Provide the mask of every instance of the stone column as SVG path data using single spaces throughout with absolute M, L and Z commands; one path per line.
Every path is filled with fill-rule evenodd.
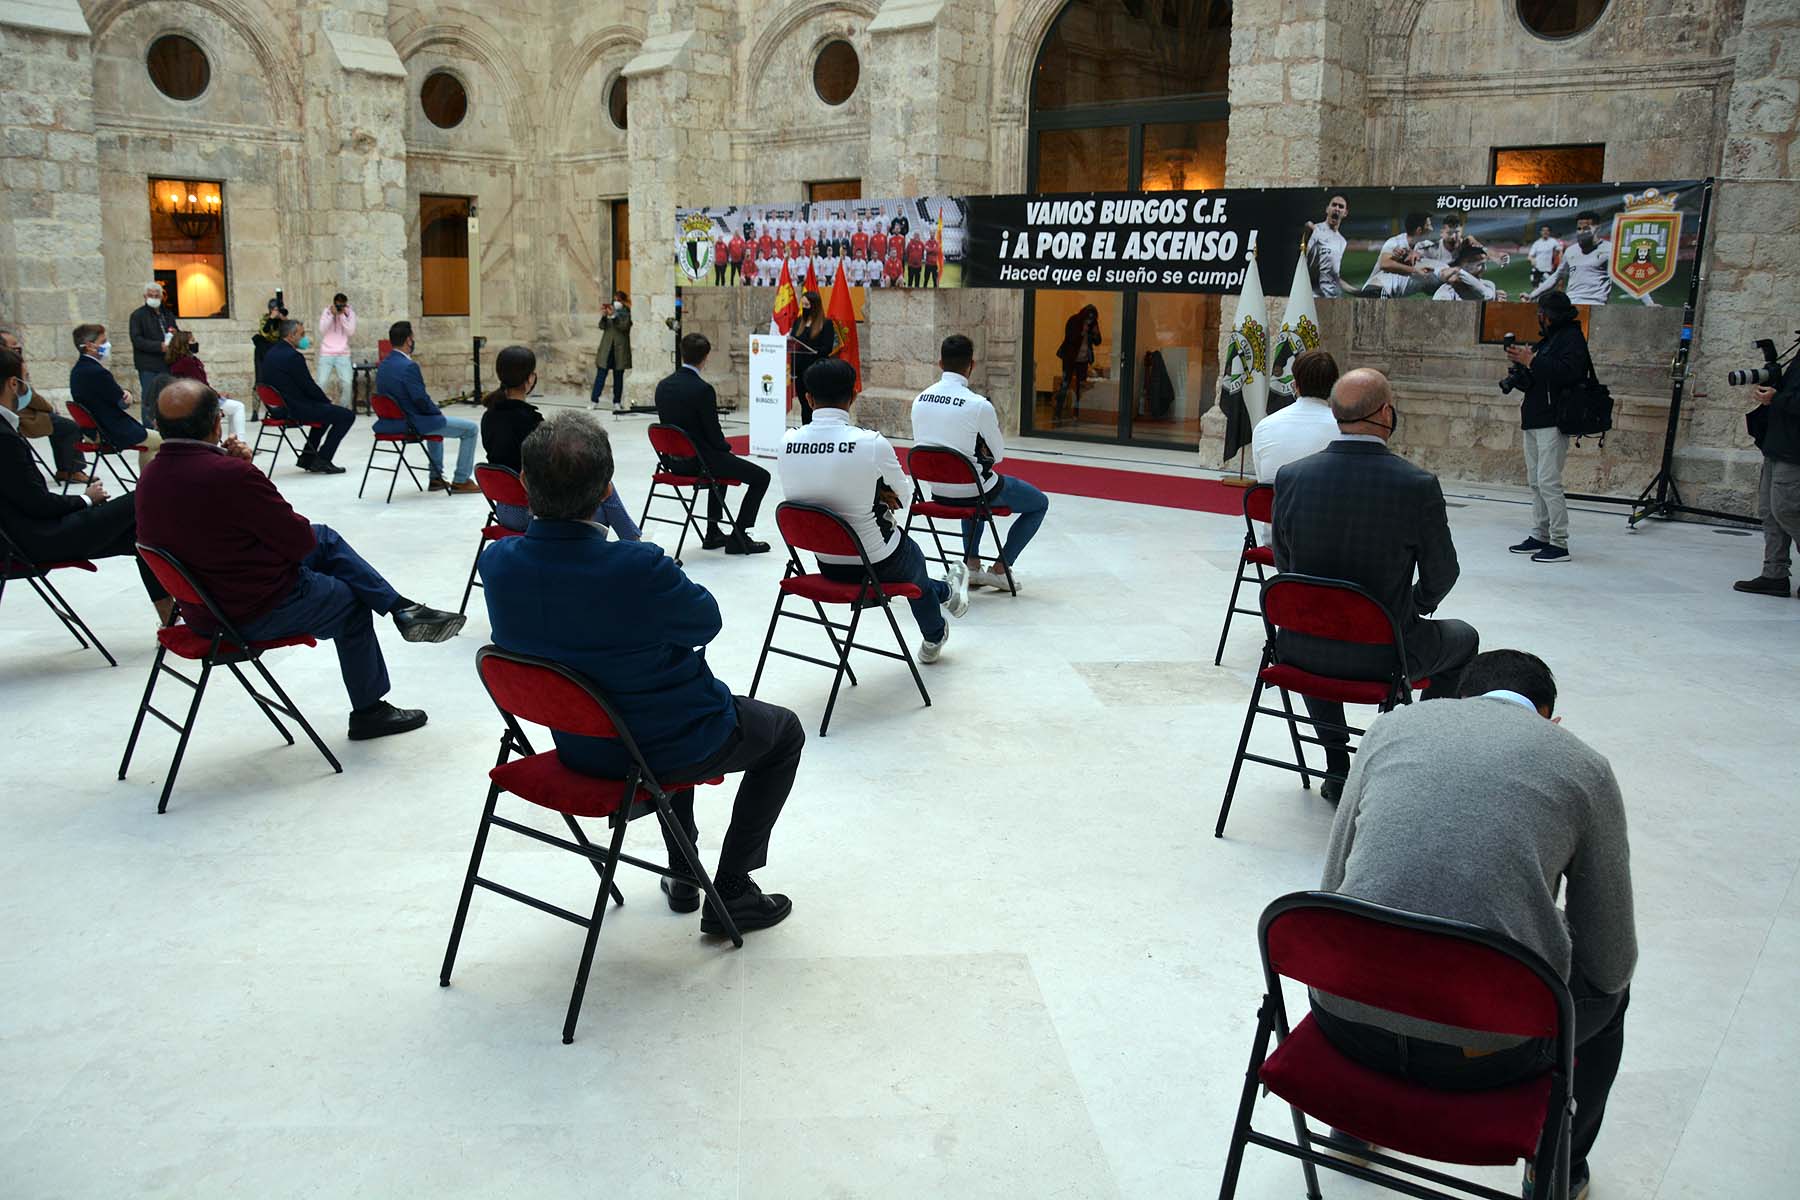
M 28 358 L 37 364 L 34 383 L 45 392 L 60 392 L 60 372 L 50 369 L 74 355 L 68 336 L 79 322 L 105 318 L 105 275 L 101 249 L 101 204 L 93 103 L 93 65 L 89 29 L 77 0 L 13 0 L 0 9 L 0 72 L 4 72 L 7 114 L 0 140 L 0 318 L 20 326 Z
M 650 404 L 656 381 L 666 373 L 667 320 L 675 316 L 674 273 L 675 212 L 678 207 L 720 201 L 732 178 L 730 127 L 735 6 L 718 0 L 657 0 L 648 19 L 647 35 L 636 56 L 624 67 L 629 107 L 627 138 L 631 171 L 629 199 L 634 312 L 632 343 L 634 369 L 627 376 L 627 404 Z M 728 360 L 729 347 L 715 347 L 713 373 Z
M 887 0 L 868 27 L 871 49 L 861 85 L 881 101 L 871 106 L 869 144 L 878 149 L 862 182 L 865 197 L 985 193 L 991 178 L 986 100 L 992 51 L 992 10 L 971 0 Z M 958 290 L 901 289 L 870 294 L 862 353 L 864 393 L 856 411 L 862 424 L 910 436 L 910 400 L 940 375 L 936 363 L 942 337 L 964 331 L 976 341 L 977 384 L 1000 408 L 1003 428 L 1016 428 L 1016 395 L 1010 349 L 1003 363 L 988 355 L 985 294 Z

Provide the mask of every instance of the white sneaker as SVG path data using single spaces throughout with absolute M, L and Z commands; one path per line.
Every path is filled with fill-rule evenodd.
M 1004 573 L 999 573 L 983 568 L 972 573 L 970 577 L 970 586 L 986 586 L 1001 591 L 1009 592 L 1014 589 Z M 1017 581 L 1016 571 L 1012 577 L 1015 585 Z
M 929 664 L 937 662 L 949 637 L 949 628 L 947 624 L 943 636 L 937 641 L 922 641 L 919 655 L 920 663 Z
M 969 605 L 970 574 L 965 564 L 956 561 L 948 565 L 946 580 L 950 593 L 946 603 L 948 610 L 952 617 L 960 618 L 967 612 Z

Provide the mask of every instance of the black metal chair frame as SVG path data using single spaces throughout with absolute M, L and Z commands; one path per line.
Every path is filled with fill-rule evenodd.
M 743 937 L 692 843 L 670 808 L 674 793 L 688 788 L 669 788 L 659 781 L 615 709 L 588 679 L 551 660 L 508 652 L 490 643 L 477 652 L 477 670 L 489 658 L 536 667 L 557 674 L 582 689 L 607 717 L 634 764 L 623 781 L 628 799 L 607 819 L 613 833 L 604 849 L 591 842 L 574 816 L 561 813 L 574 841 L 570 841 L 495 813 L 502 787 L 491 779 L 483 813 L 477 831 L 439 977 L 440 987 L 448 987 L 474 890 L 478 886 L 584 928 L 587 933 L 563 1028 L 562 1043 L 571 1044 L 609 897 L 621 907 L 625 901 L 615 882 L 616 868 L 621 861 L 671 880 L 699 887 L 736 947 L 742 948 Z M 489 830 L 495 826 L 586 858 L 600 878 L 592 915 L 586 917 L 479 875 Z M 685 873 L 622 852 L 622 845 L 628 822 L 651 812 L 681 852 L 689 871 Z M 526 757 L 535 753 L 516 716 L 506 709 L 488 688 L 505 723 L 495 767 L 505 764 L 515 752 Z
M 96 478 L 98 466 L 104 466 L 124 493 L 134 490 L 138 477 L 125 455 L 136 452 L 137 448 L 121 449 L 112 443 L 110 438 L 81 402 L 71 399 L 67 402 L 71 417 L 80 428 L 78 447 L 83 453 L 91 453 L 94 457 L 96 470 L 89 472 L 91 478 Z M 66 495 L 70 487 L 76 486 L 72 480 L 61 482 L 62 494 Z
M 118 666 L 116 660 L 55 586 L 50 577 L 51 568 L 41 567 L 23 551 L 12 537 L 0 528 L 0 599 L 3 599 L 6 582 L 21 580 L 26 582 L 77 641 L 82 649 L 93 648 L 105 658 L 109 666 Z M 88 562 L 83 560 L 70 560 L 71 564 Z
M 1503 954 L 1526 966 L 1552 994 L 1558 1007 L 1558 1030 L 1546 1117 L 1556 1114 L 1555 1132 L 1541 1140 L 1533 1168 L 1537 1179 L 1551 1181 L 1546 1200 L 1568 1200 L 1572 1135 L 1575 1013 L 1573 999 L 1567 984 L 1541 956 L 1508 936 L 1472 924 L 1403 911 L 1334 892 L 1304 891 L 1283 896 L 1268 904 L 1259 920 L 1258 941 L 1266 987 L 1221 1184 L 1220 1200 L 1235 1198 L 1245 1147 L 1252 1144 L 1300 1160 L 1310 1200 L 1321 1200 L 1316 1168 L 1322 1166 L 1393 1191 L 1425 1200 L 1460 1200 L 1460 1195 L 1412 1183 L 1408 1176 L 1489 1200 L 1517 1200 L 1517 1191 L 1502 1192 L 1400 1159 L 1371 1146 L 1311 1132 L 1300 1108 L 1289 1105 L 1297 1140 L 1291 1142 L 1257 1131 L 1251 1123 L 1271 1034 L 1278 1047 L 1291 1033 L 1279 974 L 1271 962 L 1268 941 L 1270 926 L 1283 915 L 1302 908 L 1333 910 L 1376 923 L 1472 943 Z M 1373 1171 L 1377 1165 L 1392 1174 Z
M 394 406 L 406 424 L 406 434 L 390 434 L 378 433 L 374 435 L 362 482 L 359 486 L 358 499 L 362 498 L 371 471 L 390 473 L 391 479 L 385 503 L 390 503 L 402 466 L 421 493 L 428 490 L 405 453 L 412 445 L 424 446 L 431 441 L 443 442 L 442 435 L 425 435 L 418 430 L 412 415 L 389 397 L 381 396 L 382 400 Z M 375 466 L 377 454 L 390 454 L 398 460 L 393 466 Z M 373 410 L 375 395 L 371 394 L 370 406 Z M 451 494 L 446 488 L 443 494 L 448 498 Z
M 302 422 L 290 417 L 286 405 L 276 405 L 261 393 L 266 388 L 271 395 L 279 397 L 279 393 L 270 385 L 258 385 L 252 391 L 262 408 L 257 438 L 253 446 L 252 462 L 263 453 L 270 453 L 272 457 L 267 473 L 271 477 L 278 466 L 280 453 L 284 446 L 292 452 L 297 462 L 304 453 L 305 441 L 310 435 L 310 431 L 321 426 L 319 422 Z M 289 437 L 289 430 L 307 430 L 300 445 L 296 447 Z M 275 443 L 271 449 L 264 449 L 265 442 L 271 440 Z
M 170 650 L 160 642 L 118 771 L 118 779 L 124 781 L 147 713 L 178 733 L 178 740 L 158 802 L 157 813 L 165 813 L 212 670 L 216 666 L 226 666 L 289 746 L 296 740 L 275 714 L 280 713 L 296 721 L 333 769 L 339 775 L 344 768 L 261 660 L 264 649 L 243 637 L 187 569 L 168 552 L 139 543 L 140 555 L 155 555 L 174 570 L 205 606 L 215 626 L 197 682 L 165 662 Z M 159 676 L 166 673 L 190 688 L 194 692 L 184 720 L 177 722 L 151 704 Z M 244 674 L 239 664 L 250 662 L 276 697 L 263 696 Z
M 1326 743 L 1316 731 L 1331 729 L 1359 739 L 1366 730 L 1351 725 L 1322 722 L 1296 712 L 1288 689 L 1277 687 L 1284 707 L 1278 711 L 1260 704 L 1264 690 L 1272 685 L 1263 682 L 1262 671 L 1281 662 L 1277 650 L 1276 629 L 1263 610 L 1262 597 L 1281 584 L 1303 584 L 1345 591 L 1369 601 L 1388 618 L 1396 666 L 1386 681 L 1389 692 L 1377 711 L 1384 712 L 1411 701 L 1412 683 L 1405 668 L 1406 660 L 1402 630 L 1392 614 L 1387 612 L 1369 591 L 1351 582 L 1282 572 L 1267 579 L 1260 588 L 1258 614 L 1263 620 L 1266 638 L 1228 783 L 1215 827 L 1215 838 L 1222 838 L 1242 766 L 1247 761 L 1300 773 L 1303 787 L 1310 790 L 1311 777 L 1343 783 L 1348 775 L 1308 766 L 1302 744 L 1354 754 L 1358 747 L 1352 742 L 1337 746 Z M 1249 752 L 1247 748 L 1255 718 L 1258 714 L 1283 718 L 1287 723 L 1295 754 L 1294 763 Z M 1316 732 L 1300 733 L 1300 725 L 1306 725 Z
M 1260 616 L 1260 610 L 1240 607 L 1238 601 L 1242 585 L 1247 582 L 1261 586 L 1268 579 L 1263 564 L 1248 557 L 1250 553 L 1258 548 L 1255 525 L 1250 513 L 1252 494 L 1266 492 L 1272 495 L 1274 488 L 1271 484 L 1258 483 L 1245 490 L 1242 497 L 1243 513 L 1246 528 L 1245 539 L 1236 564 L 1234 581 L 1215 656 L 1215 667 L 1220 665 L 1234 614 Z M 1246 574 L 1246 566 L 1254 567 L 1254 575 Z
M 859 685 L 848 658 L 852 649 L 904 661 L 927 708 L 933 703 L 891 607 L 892 598 L 878 579 L 861 541 L 839 515 L 821 506 L 788 501 L 778 505 L 777 518 L 785 511 L 802 511 L 824 516 L 834 522 L 857 550 L 863 573 L 859 593 L 851 604 L 852 616 L 848 623 L 834 622 L 826 615 L 822 602 L 809 599 L 817 616 L 784 610 L 789 591 L 779 590 L 749 693 L 754 699 L 769 655 L 776 654 L 832 669 L 835 675 L 820 726 L 820 737 L 827 736 L 829 723 L 843 680 L 847 677 L 852 687 Z M 837 658 L 829 661 L 772 644 L 778 622 L 783 618 L 824 626 Z M 900 648 L 898 652 L 855 642 L 855 636 L 864 609 L 880 606 Z M 788 545 L 790 557 L 782 579 L 807 574 L 796 547 Z
M 638 524 L 643 527 L 653 522 L 680 525 L 682 531 L 672 558 L 680 567 L 686 538 L 691 529 L 698 541 L 704 541 L 704 531 L 698 509 L 703 493 L 718 493 L 723 524 L 735 532 L 739 527 L 738 519 L 729 502 L 729 487 L 741 485 L 741 481 L 719 479 L 700 455 L 691 435 L 677 426 L 657 421 L 648 427 L 652 434 L 659 430 L 671 431 L 686 439 L 696 453 L 691 459 L 672 456 L 652 446 L 659 462 Z M 658 498 L 675 500 L 683 506 L 684 516 L 680 519 L 650 515 L 653 504 Z M 701 483 L 685 485 L 657 481 L 657 475 L 665 473 L 700 479 Z M 689 470 L 679 464 L 694 463 L 697 469 Z M 658 487 L 668 488 L 667 493 L 659 493 Z
M 480 557 L 494 540 L 486 536 L 486 530 L 499 523 L 496 505 L 484 488 L 482 494 L 488 506 L 488 514 L 482 530 L 458 612 L 466 615 L 466 608 L 474 589 L 484 587 L 477 576 Z M 518 473 L 510 468 L 496 464 L 484 463 L 476 465 L 475 477 L 479 485 L 482 471 L 503 472 L 517 479 Z
M 995 558 L 1002 563 L 1010 595 L 1017 597 L 1017 586 L 1008 563 L 1003 559 L 1004 546 L 990 502 L 980 491 L 981 481 L 978 467 L 968 456 L 954 448 L 936 444 L 919 444 L 909 452 L 908 465 L 910 469 L 912 456 L 921 450 L 952 455 L 965 464 L 969 472 L 968 483 L 977 488 L 977 495 L 971 498 L 937 498 L 926 496 L 918 475 L 913 473 L 913 494 L 904 531 L 909 538 L 916 518 L 923 518 L 925 529 L 931 536 L 937 553 L 925 555 L 927 561 L 939 563 L 948 569 L 952 562 L 965 562 L 961 553 L 953 560 L 946 552 L 937 521 L 955 519 L 958 524 L 952 535 L 960 546 L 962 537 L 960 523 L 963 518 L 936 517 L 916 511 L 921 501 L 930 501 L 942 506 L 968 509 L 970 517 L 981 522 L 984 531 L 992 536 L 996 549 Z M 979 558 L 981 541 L 978 532 L 977 553 Z

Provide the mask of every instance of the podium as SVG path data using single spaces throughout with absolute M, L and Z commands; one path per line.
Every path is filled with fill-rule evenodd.
M 778 334 L 758 333 L 749 337 L 747 396 L 749 407 L 749 450 L 752 457 L 779 458 L 785 442 L 790 378 L 789 338 Z

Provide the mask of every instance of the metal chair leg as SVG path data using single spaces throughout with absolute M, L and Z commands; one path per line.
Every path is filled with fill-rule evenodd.
M 156 810 L 159 815 L 164 814 L 190 737 L 193 729 L 214 661 L 209 657 L 204 662 L 186 718 L 183 723 Z
M 118 770 L 118 779 L 122 781 L 126 778 L 126 773 L 148 712 L 154 689 L 160 675 L 167 650 L 159 645 L 147 683 Z
M 627 822 L 620 819 L 616 824 L 593 910 L 588 926 L 583 951 L 562 1034 L 562 1043 L 570 1045 L 579 1015 L 599 933 L 601 929 L 609 895 L 613 890 L 613 880 Z
M 1233 617 L 1236 612 L 1236 604 L 1244 580 L 1242 552 L 1240 550 L 1240 557 L 1234 569 L 1235 577 L 1216 652 L 1214 666 L 1222 665 L 1222 658 Z
M 1264 684 L 1259 678 L 1254 686 L 1227 786 L 1215 828 L 1215 838 L 1222 838 L 1226 822 L 1244 761 L 1244 756 Z
M 848 669 L 848 656 L 854 645 L 855 632 L 860 620 L 862 610 L 860 606 L 852 605 L 852 616 L 847 630 L 844 644 L 821 723 L 820 730 L 821 739 L 827 735 L 829 722 L 844 676 Z
M 1303 789 L 1310 790 L 1310 779 L 1311 775 L 1298 731 L 1298 727 L 1289 692 L 1284 688 L 1278 689 L 1287 718 L 1287 722 L 1297 763 L 1300 768 Z
M 448 987 L 470 904 L 499 792 L 498 786 L 491 784 L 481 820 L 479 825 L 440 973 L 440 987 Z
M 238 664 L 234 662 L 228 662 L 227 665 L 236 679 L 290 747 L 295 744 L 295 739 L 279 719 L 269 704 L 265 702 L 242 672 Z
M 337 758 L 325 744 L 305 716 L 289 697 L 258 657 L 250 660 L 284 707 L 286 714 L 295 720 L 336 773 L 343 773 L 343 767 Z
M 743 944 L 742 934 L 730 913 L 711 876 L 701 865 L 696 847 L 662 798 L 655 802 L 655 810 L 665 832 L 674 843 L 687 865 L 692 877 L 705 894 L 706 902 L 725 927 L 735 947 L 741 948 Z
M 932 702 L 916 663 L 911 654 L 909 646 L 901 631 L 893 612 L 889 598 L 884 594 L 882 598 L 881 605 L 900 650 L 902 656 L 907 665 L 926 707 L 930 707 Z

